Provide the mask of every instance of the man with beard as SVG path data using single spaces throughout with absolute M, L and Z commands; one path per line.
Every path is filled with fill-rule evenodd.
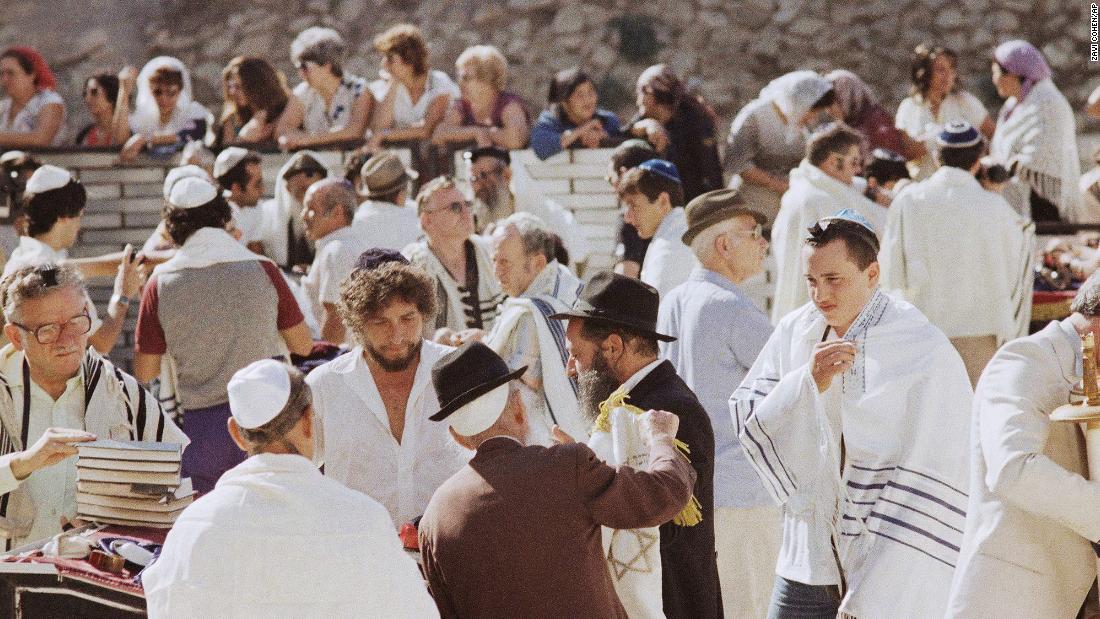
M 569 320 L 566 335 L 570 355 L 567 368 L 579 378 L 581 412 L 594 421 L 599 413 L 599 404 L 620 388 L 627 393 L 626 402 L 641 409 L 667 410 L 679 416 L 679 428 L 676 437 L 688 446 L 692 466 L 697 474 L 694 495 L 701 505 L 702 520 L 695 525 L 683 526 L 669 521 L 660 526 L 663 613 L 671 619 L 722 617 L 722 607 L 715 554 L 713 507 L 714 437 L 710 420 L 705 410 L 669 362 L 658 358 L 658 342 L 676 339 L 656 332 L 659 298 L 656 289 L 640 281 L 604 270 L 594 275 L 570 311 L 552 317 Z
M 440 407 L 430 380 L 432 364 L 453 349 L 423 339 L 425 322 L 436 314 L 436 299 L 433 280 L 394 251 L 373 249 L 361 255 L 358 268 L 343 282 L 337 310 L 358 345 L 347 353 L 313 371 L 306 379 L 314 393 L 316 462 L 325 464 L 325 474 L 383 503 L 397 527 L 421 515 L 435 489 L 465 464 L 469 457 L 451 441 L 445 426 L 429 422 L 428 416 Z
M 469 178 L 474 193 L 473 210 L 477 234 L 483 234 L 490 225 L 503 219 L 516 212 L 529 212 L 545 222 L 549 228 L 559 235 L 573 262 L 583 262 L 587 257 L 589 250 L 575 218 L 571 213 L 555 202 L 542 199 L 538 192 L 529 192 L 525 195 L 517 195 L 512 186 L 511 158 L 508 152 L 496 147 L 479 147 L 466 152 L 464 156 L 469 166 Z

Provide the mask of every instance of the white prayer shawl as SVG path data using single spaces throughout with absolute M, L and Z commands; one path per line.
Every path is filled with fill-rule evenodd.
M 189 269 L 205 268 L 215 264 L 252 261 L 259 262 L 272 262 L 269 258 L 257 254 L 248 249 L 223 229 L 211 227 L 204 227 L 195 231 L 173 255 L 170 259 L 154 268 L 153 276 Z M 157 397 L 161 406 L 175 417 L 182 412 L 178 396 L 179 392 L 175 362 L 170 353 L 162 354 Z M 283 352 L 289 357 L 289 351 L 285 350 Z M 303 310 L 307 309 L 309 305 L 304 305 Z
M 299 227 L 303 225 L 297 214 L 302 210 L 302 204 L 291 195 L 284 177 L 286 172 L 304 156 L 309 156 L 318 161 L 322 161 L 317 153 L 305 150 L 295 152 L 280 169 L 276 178 L 273 198 L 262 202 L 257 206 L 263 210 L 264 225 L 260 239 L 263 243 L 265 253 L 279 265 L 286 265 L 288 260 L 288 226 L 292 224 Z
M 883 289 L 898 294 L 915 305 L 936 326 L 950 338 L 996 335 L 998 343 L 1020 336 L 1020 313 L 1024 306 L 1023 299 L 1031 297 L 1034 224 L 1018 215 L 1000 195 L 984 190 L 972 174 L 962 169 L 946 166 L 940 168 L 927 180 L 907 186 L 891 203 L 880 256 Z
M 1080 170 L 1073 113 L 1069 104 L 1049 78 L 1035 84 L 1025 98 L 1018 103 L 1013 97 L 1006 101 L 999 115 L 997 126 L 990 145 L 990 155 L 1004 164 L 1018 163 L 1015 178 L 1005 187 L 1005 195 L 1010 204 L 1025 216 L 1030 216 L 1029 195 L 1032 190 L 1058 207 L 1061 218 L 1070 223 L 1100 223 L 1100 210 L 1087 209 L 1078 192 Z
M 963 363 L 947 339 L 912 306 L 877 290 L 844 337 L 858 347 L 856 363 L 820 394 L 811 375 L 811 352 L 826 332 L 826 320 L 811 303 L 783 318 L 729 404 L 745 452 L 784 513 L 784 538 L 776 574 L 809 585 L 838 584 L 840 580 L 831 540 L 839 539 L 839 557 L 848 589 L 840 610 L 861 619 L 943 617 L 963 532 L 968 488 L 968 427 L 972 392 Z
M 526 316 L 534 323 L 538 341 L 542 388 L 541 396 L 546 414 L 545 422 L 559 425 L 565 432 L 578 441 L 587 440 L 591 423 L 580 413 L 577 400 L 578 388 L 576 381 L 566 375 L 566 365 L 568 358 L 565 336 L 564 321 L 550 319 L 551 314 L 569 311 L 582 286 L 579 280 L 565 267 L 554 261 L 549 263 L 524 295 L 508 299 L 503 303 L 492 331 L 485 339 L 485 343 L 499 354 L 507 348 L 514 348 L 515 329 Z M 545 285 L 538 285 L 543 278 L 548 280 Z
M 601 527 L 604 552 L 616 592 L 630 619 L 664 618 L 663 607 L 662 568 L 659 543 L 660 535 L 659 527 L 624 530 Z M 637 469 L 646 469 L 649 459 L 649 449 L 642 438 L 641 417 L 623 408 L 613 408 L 608 416 L 610 432 L 594 431 L 587 444 L 600 459 L 612 466 L 627 466 Z M 622 567 L 625 558 L 634 558 L 640 553 L 646 558 L 641 561 L 628 561 L 629 567 Z M 631 567 L 637 565 L 649 566 L 648 571 Z
M 776 265 L 776 285 L 772 309 L 772 323 L 776 324 L 786 315 L 809 301 L 803 270 L 801 249 L 808 230 L 821 218 L 832 215 L 845 208 L 853 209 L 869 221 L 880 236 L 886 221 L 886 209 L 864 197 L 861 192 L 864 185 L 863 179 L 855 178 L 853 186 L 844 185 L 804 159 L 790 174 L 790 186 L 781 199 L 781 206 L 772 228 L 771 249 Z
M 85 404 L 83 429 L 104 438 L 123 432 L 132 440 L 178 443 L 185 446 L 191 442 L 162 410 L 155 399 L 130 375 L 122 371 L 90 347 L 86 351 L 80 370 Z M 0 367 L 21 369 L 0 375 L 0 456 L 24 450 L 38 438 L 27 435 L 30 418 L 30 390 L 27 384 L 30 379 L 29 367 L 22 352 L 9 343 L 0 350 Z M 27 535 L 34 523 L 36 508 L 24 484 L 0 498 L 0 536 L 17 539 Z M 17 403 L 13 398 L 12 388 L 21 388 L 22 396 Z
M 438 617 L 438 612 L 413 561 L 401 548 L 385 509 L 370 498 L 322 475 L 308 459 L 295 455 L 261 453 L 224 473 L 214 490 L 185 509 L 169 532 L 159 559 L 141 575 L 151 619 L 214 617 L 255 618 L 348 618 L 352 617 L 421 618 Z
M 468 294 L 461 291 L 457 282 L 432 251 L 427 240 L 418 241 L 405 247 L 402 252 L 412 264 L 424 269 L 436 281 L 438 298 L 441 308 L 437 317 L 436 328 L 445 327 L 458 331 L 479 326 L 486 331 L 491 330 L 504 296 L 495 277 L 490 257 L 491 253 L 488 243 L 483 237 L 472 235 L 468 241 L 473 244 L 478 276 L 478 308 L 467 308 L 463 301 Z M 474 310 L 481 315 L 482 324 L 477 326 L 474 316 L 470 315 Z

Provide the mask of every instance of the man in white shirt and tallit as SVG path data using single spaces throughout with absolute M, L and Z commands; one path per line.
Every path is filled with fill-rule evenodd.
M 85 285 L 73 267 L 49 264 L 22 267 L 3 280 L 2 303 L 7 322 L 3 329 L 10 342 L 0 350 L 0 495 L 0 533 L 11 548 L 59 534 L 65 525 L 76 521 L 76 482 L 75 443 L 97 439 L 136 440 L 178 443 L 186 446 L 189 441 L 138 382 L 88 346 L 92 321 L 87 309 Z
M 969 459 L 966 444 L 972 393 L 961 358 L 946 338 L 916 308 L 879 290 L 878 241 L 868 222 L 851 210 L 818 221 L 807 239 L 801 255 L 812 302 L 784 317 L 729 403 L 744 451 L 783 512 L 783 536 L 769 618 L 854 616 L 859 619 L 943 617 L 966 515 Z
M 375 501 L 322 475 L 310 460 L 313 450 L 311 392 L 300 371 L 271 359 L 256 361 L 235 373 L 228 385 L 232 415 L 227 421 L 227 431 L 249 458 L 225 473 L 214 489 L 184 510 L 169 533 L 159 558 L 141 574 L 149 615 L 154 619 L 206 617 L 438 617 L 437 611 L 413 560 L 403 551 L 384 508 Z
M 805 159 L 790 173 L 790 186 L 781 199 L 781 206 L 772 228 L 771 246 L 776 265 L 776 286 L 772 309 L 772 321 L 775 325 L 786 315 L 809 302 L 800 253 L 808 229 L 820 219 L 844 209 L 853 209 L 868 221 L 876 234 L 880 234 L 886 221 L 886 209 L 865 197 L 862 192 L 866 184 L 858 175 L 864 166 L 861 151 L 862 138 L 860 134 L 842 125 L 834 124 L 815 133 L 808 142 Z
M 577 409 L 577 383 L 566 375 L 567 352 L 564 327 L 560 321 L 550 319 L 550 315 L 570 310 L 583 285 L 566 267 L 555 260 L 552 234 L 542 221 L 527 213 L 516 213 L 498 222 L 491 237 L 495 272 L 503 291 L 510 296 L 503 304 L 493 330 L 483 341 L 503 358 L 510 368 L 527 367 L 527 372 L 517 380 L 530 420 L 530 442 L 549 446 L 552 426 L 556 424 L 576 440 L 586 440 L 590 426 Z
M 421 515 L 435 489 L 468 462 L 469 455 L 452 442 L 446 428 L 427 419 L 440 407 L 431 380 L 431 365 L 452 349 L 423 338 L 425 325 L 436 312 L 435 286 L 429 276 L 396 252 L 376 248 L 363 253 L 357 269 L 343 282 L 338 310 L 353 339 L 358 343 L 351 351 L 314 370 L 307 379 L 314 392 L 315 461 L 324 463 L 326 475 L 379 501 L 389 511 L 395 529 Z
M 971 490 L 966 527 L 947 615 L 952 619 L 979 617 L 1076 617 L 1097 577 L 1097 542 L 1100 538 L 1100 480 L 1089 479 L 1084 437 L 1075 423 L 1052 422 L 1050 413 L 1067 402 L 1082 373 L 1082 338 L 1100 336 L 1100 272 L 1094 274 L 1080 287 L 1067 319 L 1051 322 L 1040 332 L 1006 343 L 990 361 L 976 389 L 971 434 Z
M 937 137 L 939 169 L 928 179 L 908 186 L 895 197 L 889 210 L 881 255 L 883 289 L 894 291 L 915 305 L 936 326 L 946 334 L 961 355 L 973 386 L 999 345 L 1025 332 L 1030 316 L 1032 241 L 1032 224 L 1022 219 L 1000 195 L 985 190 L 975 177 L 986 143 L 977 129 L 962 121 L 948 124 Z

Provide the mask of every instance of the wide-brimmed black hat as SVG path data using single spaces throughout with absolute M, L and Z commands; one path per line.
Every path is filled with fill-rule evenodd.
M 486 345 L 479 342 L 469 342 L 436 361 L 432 368 L 432 382 L 441 406 L 440 410 L 428 418 L 433 421 L 441 421 L 447 419 L 454 412 L 485 394 L 506 383 L 521 376 L 526 371 L 527 365 L 511 372 L 501 357 Z
M 662 341 L 676 341 L 676 337 L 658 333 L 656 329 L 660 297 L 658 291 L 653 287 L 639 280 L 608 271 L 600 271 L 594 275 L 586 285 L 570 311 L 553 314 L 551 319 L 561 319 L 580 318 L 629 328 L 638 331 Z

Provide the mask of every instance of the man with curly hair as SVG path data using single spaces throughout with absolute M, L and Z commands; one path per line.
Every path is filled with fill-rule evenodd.
M 431 365 L 453 349 L 424 339 L 425 331 L 437 312 L 434 281 L 421 269 L 411 265 L 399 253 L 375 248 L 361 255 L 357 269 L 343 282 L 337 310 L 357 345 L 349 352 L 311 372 L 307 380 L 314 393 L 315 461 L 325 464 L 325 474 L 377 500 L 387 508 L 396 527 L 422 514 L 435 489 L 465 464 L 469 456 L 451 441 L 446 426 L 431 423 L 427 417 L 440 408 L 431 380 Z

